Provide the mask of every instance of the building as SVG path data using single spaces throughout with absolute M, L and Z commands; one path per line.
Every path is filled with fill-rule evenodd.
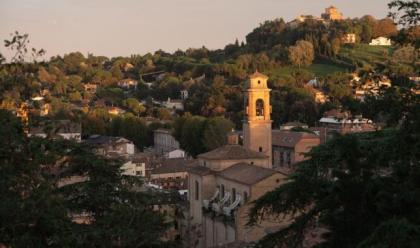
M 97 90 L 97 84 L 89 83 L 87 83 L 82 86 L 84 86 L 84 90 L 89 93 L 91 94 L 95 94 Z
M 187 183 L 188 181 L 188 172 L 192 166 L 195 166 L 196 160 L 187 160 L 183 158 L 175 158 L 173 159 L 166 159 L 162 161 L 162 163 L 152 170 L 150 178 L 150 182 L 160 186 L 164 189 L 176 189 L 174 190 L 188 189 Z
M 264 221 L 257 226 L 247 226 L 249 209 L 253 206 L 252 202 L 283 183 L 286 176 L 279 172 L 272 169 L 262 167 L 243 162 L 228 165 L 225 169 L 219 170 L 215 170 L 210 167 L 200 166 L 191 168 L 189 176 L 189 195 L 191 222 L 191 226 L 199 230 L 201 236 L 196 237 L 197 247 L 216 247 L 238 242 L 249 243 L 257 241 L 270 232 L 270 230 L 277 230 L 285 226 L 288 220 L 281 221 L 274 218 L 270 221 Z
M 174 149 L 174 150 L 164 153 L 164 157 L 167 158 L 183 158 L 187 155 L 185 155 L 185 151 L 181 149 Z
M 120 115 L 126 112 L 126 111 L 118 107 L 109 107 L 108 109 L 108 113 L 111 115 L 116 115 L 114 116 Z
M 268 77 L 256 71 L 255 73 L 251 75 L 249 80 L 247 90 L 244 92 L 245 98 L 244 106 L 246 106 L 245 111 L 245 117 L 243 127 L 243 134 L 244 138 L 243 143 L 244 147 L 250 150 L 257 151 L 262 153 L 269 157 L 269 168 L 271 165 L 272 148 L 271 139 L 271 131 L 272 123 L 271 119 L 270 90 L 267 86 Z
M 324 19 L 311 15 L 299 15 L 299 16 L 294 19 L 294 20 L 287 23 L 288 26 L 293 29 L 297 28 L 300 24 L 306 22 L 306 21 L 319 22 L 324 22 Z
M 162 102 L 161 104 L 166 108 L 173 110 L 180 110 L 180 111 L 184 110 L 184 105 L 182 100 L 168 98 L 167 101 Z
M 138 81 L 133 79 L 127 78 L 128 79 L 123 79 L 121 80 L 117 83 L 119 87 L 126 89 L 135 88 L 137 88 L 138 82 Z
M 283 123 L 280 127 L 280 130 L 285 131 L 289 131 L 295 128 L 300 128 L 307 129 L 309 128 L 307 124 L 302 123 L 298 122 L 288 122 L 284 124 Z M 276 132 L 277 134 L 277 130 L 273 130 L 273 137 Z
M 59 138 L 64 138 L 64 139 L 80 141 L 81 139 L 81 124 L 73 122 L 69 120 L 57 120 L 59 121 L 43 122 L 38 124 L 38 125 L 30 127 L 28 135 L 29 137 L 34 136 L 46 138 L 46 137 Z
M 180 144 L 179 143 L 172 135 L 170 130 L 168 129 L 159 128 L 154 131 L 154 149 L 157 154 L 159 154 L 163 155 L 166 153 L 176 150 L 180 148 Z
M 378 129 L 372 120 L 358 116 L 353 117 L 347 113 L 343 113 L 338 111 L 331 111 L 324 113 L 324 116 L 319 121 L 320 126 L 326 128 L 327 135 L 327 139 L 334 133 L 338 133 L 343 134 L 347 133 L 364 132 L 369 132 L 374 131 Z
M 140 154 L 134 154 L 129 157 L 125 161 L 121 168 L 123 174 L 121 175 L 146 177 L 147 175 L 147 169 L 149 161 L 148 159 Z
M 308 158 L 304 154 L 310 151 L 314 147 L 320 145 L 320 137 L 314 133 L 302 131 L 280 130 L 274 130 L 272 139 L 273 145 L 273 168 L 287 174 L 291 172 L 295 169 L 295 164 L 304 160 Z
M 383 37 L 377 37 L 379 38 L 372 39 L 370 43 L 369 44 L 369 45 L 376 46 L 391 46 L 391 40 L 389 38 Z
M 231 137 L 228 144 L 197 156 L 197 165 L 190 168 L 188 176 L 189 206 L 189 227 L 192 231 L 189 240 L 198 247 L 223 247 L 233 243 L 245 245 L 257 241 L 267 234 L 285 227 L 290 223 L 291 219 L 286 216 L 273 216 L 254 226 L 247 226 L 249 220 L 248 213 L 253 205 L 253 201 L 285 182 L 286 175 L 271 168 L 272 135 L 270 114 L 269 95 L 270 91 L 267 87 L 267 77 L 257 72 L 251 75 L 245 95 L 245 115 L 243 125 L 243 146 L 237 144 L 239 138 Z
M 356 34 L 354 33 L 348 33 L 344 35 L 341 39 L 342 43 L 347 44 L 355 44 L 356 42 Z
M 181 98 L 182 100 L 186 100 L 189 96 L 189 94 L 188 90 L 181 90 L 180 92 Z
M 133 142 L 129 140 L 122 137 L 116 137 L 97 135 L 92 135 L 84 141 L 95 148 L 96 153 L 105 156 L 111 156 L 113 157 L 134 155 L 135 151 L 135 146 Z
M 329 6 L 331 7 L 326 8 L 324 13 L 320 16 L 325 20 L 332 21 L 340 20 L 343 20 L 344 18 L 341 12 L 334 6 Z

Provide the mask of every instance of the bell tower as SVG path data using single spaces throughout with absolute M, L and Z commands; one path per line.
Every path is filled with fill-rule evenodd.
M 269 157 L 269 164 L 271 169 L 272 161 L 272 123 L 270 115 L 271 114 L 270 95 L 270 90 L 267 86 L 268 77 L 267 76 L 257 71 L 250 76 L 247 88 L 244 93 L 244 102 L 245 112 L 243 124 L 243 146 L 251 150 L 263 153 Z

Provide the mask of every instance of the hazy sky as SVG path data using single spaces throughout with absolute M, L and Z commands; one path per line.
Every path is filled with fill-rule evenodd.
M 31 45 L 37 48 L 43 48 L 47 50 L 47 57 L 77 51 L 84 53 L 90 52 L 96 55 L 116 56 L 120 55 L 143 54 L 161 49 L 171 52 L 179 48 L 184 50 L 190 47 L 199 47 L 203 45 L 211 49 L 222 48 L 236 39 L 245 40 L 245 35 L 264 21 L 281 17 L 288 21 L 301 14 L 311 14 L 319 16 L 323 9 L 332 4 L 339 8 L 346 17 L 359 17 L 369 13 L 378 18 L 386 17 L 388 0 L 0 0 L 0 41 L 9 38 L 10 33 L 16 30 L 30 35 Z M 0 46 L 0 52 L 8 55 L 3 45 Z

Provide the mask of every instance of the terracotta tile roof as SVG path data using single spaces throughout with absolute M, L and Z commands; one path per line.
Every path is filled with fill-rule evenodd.
M 239 163 L 229 167 L 218 173 L 221 177 L 247 185 L 252 185 L 257 183 L 266 178 L 275 174 L 281 174 L 278 171 L 271 169 L 260 167 L 255 165 L 251 165 L 247 163 Z
M 268 79 L 268 76 L 265 75 L 257 71 L 254 72 L 254 73 L 250 75 L 250 78 L 253 78 L 260 77 Z
M 207 167 L 203 166 L 194 166 L 190 168 L 189 172 L 194 174 L 203 176 L 208 175 L 213 173 L 213 171 Z
M 217 160 L 224 160 L 245 159 L 263 159 L 268 157 L 262 153 L 261 153 L 247 149 L 240 145 L 226 145 L 221 147 L 220 147 L 206 153 L 205 153 L 198 155 L 198 158 L 202 159 Z
M 163 161 L 161 166 L 158 167 L 152 170 L 152 174 L 161 174 L 172 173 L 183 172 L 187 172 L 194 166 L 196 161 L 194 160 L 187 160 L 183 158 L 174 158 L 172 159 L 168 159 Z
M 303 132 L 286 131 L 280 130 L 273 130 L 272 133 L 272 144 L 276 146 L 287 147 L 294 148 L 301 140 L 306 139 L 318 139 L 320 138 L 316 135 L 311 133 Z

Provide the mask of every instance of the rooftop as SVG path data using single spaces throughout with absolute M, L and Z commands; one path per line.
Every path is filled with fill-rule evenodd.
M 163 161 L 161 166 L 160 166 L 156 168 L 152 171 L 152 174 L 164 174 L 169 173 L 186 172 L 190 170 L 191 168 L 195 166 L 195 160 L 187 160 L 183 158 L 174 158 L 172 159 L 168 159 Z
M 268 76 L 265 75 L 257 71 L 254 72 L 254 73 L 250 75 L 251 80 L 253 78 L 261 77 L 267 79 L 268 79 Z
M 271 176 L 275 174 L 281 174 L 278 171 L 270 169 L 244 163 L 238 163 L 227 168 L 220 172 L 219 173 L 220 176 L 233 181 L 248 185 L 252 185 L 257 183 L 266 178 Z
M 306 139 L 317 139 L 320 138 L 316 135 L 311 133 L 305 132 L 298 132 L 282 130 L 273 130 L 272 133 L 272 144 L 277 146 L 294 148 L 301 140 Z
M 220 147 L 206 153 L 205 153 L 198 155 L 198 158 L 202 159 L 217 160 L 225 160 L 246 159 L 264 159 L 268 157 L 265 154 L 254 151 L 247 149 L 240 145 L 227 145 Z

